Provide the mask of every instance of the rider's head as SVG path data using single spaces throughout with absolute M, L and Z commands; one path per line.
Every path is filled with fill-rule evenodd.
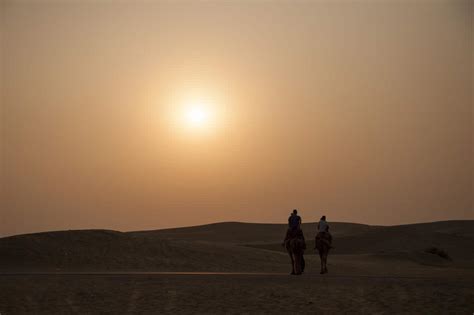
M 297 212 L 297 209 L 294 209 L 293 211 L 293 215 L 294 213 L 296 216 Z
M 326 216 L 324 214 L 321 218 L 321 220 L 326 220 Z

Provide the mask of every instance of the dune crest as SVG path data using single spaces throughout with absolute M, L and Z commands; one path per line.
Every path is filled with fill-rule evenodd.
M 0 238 L 0 272 L 23 271 L 209 271 L 286 272 L 288 268 L 288 256 L 281 244 L 286 228 L 285 224 L 264 224 L 226 222 L 199 226 L 148 231 L 122 232 L 107 230 L 78 230 L 36 233 Z M 474 242 L 474 221 L 444 221 L 439 222 L 394 226 L 373 226 L 358 224 L 332 222 L 331 226 L 334 237 L 334 247 L 328 262 L 340 267 L 341 272 L 356 269 L 363 265 L 371 266 L 403 263 L 422 268 L 429 266 L 451 268 L 474 268 L 474 250 L 471 246 Z M 317 259 L 312 248 L 316 228 L 314 223 L 303 224 L 303 230 L 308 241 L 308 248 L 306 255 L 310 264 L 316 264 Z M 449 255 L 449 259 L 445 259 L 436 252 L 441 251 Z

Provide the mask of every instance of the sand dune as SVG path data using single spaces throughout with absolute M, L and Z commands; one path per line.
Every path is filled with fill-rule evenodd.
M 129 232 L 125 233 L 107 230 L 81 230 L 50 232 L 13 236 L 0 239 L 0 271 L 27 270 L 31 271 L 52 270 L 96 270 L 201 271 L 235 271 L 286 272 L 288 268 L 288 258 L 281 245 L 286 226 L 281 224 L 258 224 L 227 222 L 193 227 L 148 231 Z M 407 266 L 425 266 L 463 268 L 474 268 L 474 238 L 472 232 L 474 228 L 474 221 L 448 221 L 386 227 L 347 223 L 331 223 L 335 248 L 329 260 L 333 263 L 338 262 L 339 271 L 352 268 L 340 257 L 346 257 L 350 263 L 362 260 L 384 266 L 391 263 L 407 262 Z M 303 224 L 308 244 L 307 255 L 314 255 L 312 240 L 314 236 L 315 224 Z M 450 260 L 424 251 L 431 247 L 439 248 L 449 254 Z M 317 257 L 306 257 L 317 266 Z
M 459 266 L 474 267 L 474 225 L 474 221 L 445 221 L 439 222 L 383 227 L 377 227 L 363 231 L 357 231 L 353 234 L 347 234 L 339 235 L 335 234 L 332 255 L 370 255 L 387 258 L 413 260 L 423 264 L 444 265 L 448 264 Z M 278 251 L 282 250 L 280 244 L 276 242 L 264 244 L 249 244 L 249 246 L 265 249 Z M 430 248 L 437 248 L 447 253 L 451 260 L 443 259 L 425 251 Z M 314 247 L 314 234 L 307 237 L 308 248 Z
M 165 271 L 225 271 L 236 269 L 240 271 L 259 270 L 274 270 L 286 264 L 286 254 L 277 253 L 229 244 L 215 244 L 201 241 L 167 240 L 147 235 L 136 235 L 104 230 L 85 230 L 81 231 L 70 231 L 43 233 L 18 236 L 0 239 L 0 271 L 25 270 L 29 271 L 48 270 L 152 270 Z
M 133 235 L 144 235 L 156 237 L 162 239 L 199 240 L 204 241 L 234 243 L 242 244 L 243 243 L 263 243 L 280 242 L 286 231 L 286 225 L 282 224 L 238 223 L 240 222 L 226 222 L 197 226 L 149 231 L 129 232 Z M 331 223 L 333 236 L 347 236 L 378 229 L 380 227 L 361 224 L 351 223 L 343 223 L 336 222 Z M 316 230 L 316 223 L 303 223 L 302 228 L 305 233 L 306 238 L 313 238 Z
M 381 227 L 344 223 L 331 223 L 336 248 L 328 260 L 329 274 L 319 275 L 319 258 L 308 245 L 306 258 L 307 268 L 303 276 L 289 276 L 289 258 L 280 245 L 286 225 L 270 224 L 222 223 L 185 228 L 125 233 L 105 230 L 62 231 L 13 236 L 0 239 L 0 292 L 0 313 L 5 314 L 89 314 L 114 313 L 141 314 L 171 313 L 175 314 L 308 313 L 332 314 L 337 313 L 431 313 L 470 313 L 474 309 L 472 284 L 474 280 L 473 237 L 474 221 L 451 221 L 399 226 Z M 215 275 L 210 274 L 192 275 L 127 274 L 127 271 L 213 271 L 263 273 L 246 275 L 239 274 Z M 100 271 L 104 274 L 77 274 L 33 275 L 34 271 L 64 272 L 69 271 Z M 449 254 L 452 260 L 424 251 L 429 246 L 436 246 Z M 315 225 L 307 224 L 303 226 L 308 240 L 314 236 Z M 106 274 L 112 271 L 122 271 L 122 274 Z

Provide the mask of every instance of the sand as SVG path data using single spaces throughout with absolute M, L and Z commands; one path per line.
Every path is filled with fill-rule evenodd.
M 124 233 L 104 230 L 60 231 L 0 238 L 0 314 L 231 314 L 315 314 L 474 314 L 474 221 L 447 221 L 402 226 L 384 227 L 345 223 L 332 223 L 335 247 L 328 259 L 329 275 L 319 275 L 319 258 L 312 249 L 311 241 L 313 225 L 303 225 L 309 243 L 306 253 L 307 268 L 303 276 L 290 276 L 289 258 L 280 245 L 286 225 L 266 224 L 223 223 L 188 228 Z M 449 259 L 426 251 L 431 246 L 449 253 Z M 155 272 L 194 272 L 194 274 L 159 274 Z M 224 272 L 225 274 L 207 274 L 202 272 Z
M 284 275 L 111 275 L 107 276 L 89 275 L 51 276 L 1 276 L 0 289 L 0 313 L 5 314 L 155 314 L 163 313 L 176 314 L 243 314 L 247 313 L 270 314 L 300 313 L 337 314 L 348 313 L 357 314 L 471 314 L 474 310 L 474 286 L 472 280 L 441 278 L 406 278 L 371 276 L 339 276 L 308 274 L 299 277 Z

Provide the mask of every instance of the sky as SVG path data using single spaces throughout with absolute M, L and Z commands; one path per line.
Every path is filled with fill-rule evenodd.
M 99 228 L 126 231 L 194 225 L 225 221 L 285 223 L 292 208 L 298 208 L 304 222 L 313 222 L 325 214 L 328 220 L 386 225 L 457 219 L 474 219 L 473 195 L 473 1 L 354 1 L 79 1 L 0 1 L 0 125 L 1 173 L 0 236 L 54 230 Z

